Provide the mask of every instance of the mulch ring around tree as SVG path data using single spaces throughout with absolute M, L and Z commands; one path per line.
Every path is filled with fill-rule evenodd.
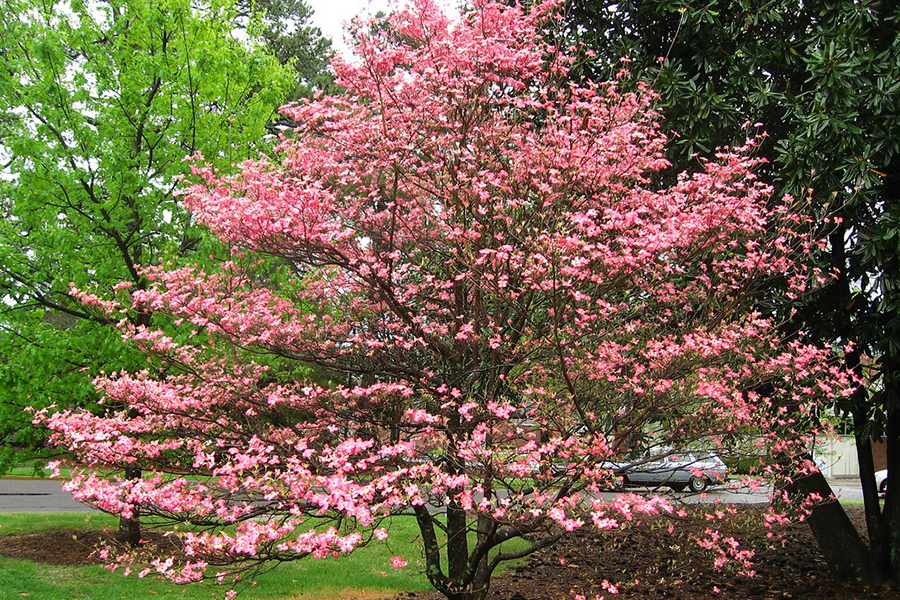
M 762 507 L 746 506 L 718 528 L 739 541 L 742 549 L 753 549 L 753 577 L 742 575 L 736 565 L 714 566 L 715 553 L 699 547 L 695 540 L 711 523 L 703 519 L 688 519 L 672 523 L 673 531 L 669 532 L 670 523 L 646 518 L 638 525 L 600 532 L 583 528 L 553 547 L 540 552 L 514 572 L 494 578 L 489 600 L 571 600 L 580 595 L 592 600 L 598 595 L 610 600 L 702 600 L 719 598 L 731 600 L 897 600 L 900 591 L 887 589 L 860 589 L 832 579 L 807 526 L 800 522 L 767 530 L 761 523 Z M 66 529 L 33 534 L 0 537 L 0 555 L 56 565 L 81 565 L 102 563 L 93 553 L 101 544 L 115 542 L 115 532 L 108 530 L 81 530 Z M 172 540 L 154 532 L 145 532 L 151 543 L 167 546 L 159 549 L 173 551 Z M 397 600 L 437 600 L 443 597 L 435 593 L 402 594 Z M 848 506 L 847 511 L 859 528 L 863 526 L 862 506 Z M 610 593 L 611 585 L 618 593 Z

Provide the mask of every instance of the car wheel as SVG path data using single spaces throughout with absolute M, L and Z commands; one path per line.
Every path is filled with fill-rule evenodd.
M 705 478 L 693 476 L 689 479 L 688 485 L 689 489 L 693 492 L 702 492 L 706 490 L 709 484 Z
M 886 479 L 881 482 L 881 483 L 879 487 L 879 495 L 883 497 L 886 495 L 887 487 L 888 480 Z

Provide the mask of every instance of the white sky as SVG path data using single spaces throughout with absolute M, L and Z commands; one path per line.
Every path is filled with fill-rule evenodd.
M 405 5 L 405 0 L 305 0 L 313 10 L 312 24 L 320 28 L 324 35 L 332 39 L 333 46 L 338 52 L 346 53 L 347 46 L 344 42 L 344 31 L 342 25 L 361 13 L 374 14 L 381 10 L 387 12 L 393 7 Z M 455 7 L 459 3 L 455 0 L 441 0 L 441 4 L 450 7 Z

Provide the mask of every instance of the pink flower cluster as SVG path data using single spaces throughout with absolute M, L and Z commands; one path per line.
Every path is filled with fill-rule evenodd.
M 207 526 L 208 532 L 184 535 L 189 565 L 157 564 L 157 573 L 193 581 L 207 564 L 335 556 L 387 535 L 385 519 L 410 512 L 421 529 L 428 576 L 439 590 L 488 585 L 463 576 L 483 561 L 516 558 L 516 553 L 489 553 L 511 537 L 583 527 L 613 528 L 639 514 L 674 513 L 667 499 L 628 494 L 600 503 L 595 494 L 619 481 L 614 464 L 638 449 L 657 446 L 754 447 L 790 459 L 805 452 L 821 401 L 850 393 L 855 382 L 829 365 L 830 353 L 800 340 L 782 344 L 775 319 L 752 311 L 783 273 L 791 273 L 789 295 L 801 294 L 823 278 L 802 261 L 817 242 L 806 238 L 754 174 L 753 144 L 722 151 L 665 188 L 658 175 L 667 165 L 651 92 L 623 93 L 615 82 L 560 84 L 573 58 L 546 45 L 538 29 L 560 3 L 548 1 L 529 10 L 478 0 L 460 19 L 449 19 L 429 0 L 417 0 L 376 27 L 358 29 L 354 61 L 335 60 L 336 82 L 345 92 L 298 102 L 282 110 L 298 126 L 273 158 L 244 163 L 236 176 L 224 176 L 198 161 L 183 200 L 200 222 L 234 248 L 232 260 L 213 270 L 165 265 L 144 268 L 148 289 L 131 291 L 135 309 L 172 318 L 165 331 L 122 326 L 123 335 L 152 359 L 147 372 L 112 374 L 96 381 L 109 410 L 100 416 L 74 410 L 36 416 L 54 431 L 54 441 L 86 466 L 69 484 L 78 499 L 119 515 L 143 514 Z M 750 556 L 712 532 L 703 541 L 723 559 L 749 564 Z M 122 306 L 82 291 L 81 301 L 115 316 Z M 142 479 L 107 478 L 98 472 L 128 467 L 146 473 Z M 450 554 L 441 562 L 440 528 L 444 528 Z M 477 531 L 478 541 L 467 546 L 466 531 Z

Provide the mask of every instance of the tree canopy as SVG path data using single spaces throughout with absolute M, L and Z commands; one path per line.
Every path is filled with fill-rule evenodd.
M 124 409 L 100 415 L 78 410 L 41 413 L 58 443 L 87 465 L 70 484 L 77 498 L 116 514 L 142 513 L 204 527 L 184 537 L 189 563 L 156 562 L 153 567 L 179 581 L 201 580 L 208 565 L 238 564 L 223 578 L 260 563 L 336 555 L 389 535 L 384 520 L 403 513 L 415 517 L 423 541 L 426 576 L 448 599 L 484 599 L 497 564 L 529 554 L 578 526 L 615 527 L 634 512 L 675 512 L 666 498 L 625 493 L 607 501 L 595 493 L 617 481 L 620 466 L 648 448 L 751 449 L 781 459 L 758 467 L 771 474 L 784 464 L 806 472 L 813 466 L 802 459 L 821 399 L 851 394 L 852 379 L 828 364 L 829 352 L 796 339 L 784 344 L 775 320 L 748 309 L 777 277 L 788 296 L 805 293 L 825 278 L 801 259 L 819 247 L 790 207 L 770 198 L 771 189 L 754 175 L 753 143 L 719 154 L 661 188 L 654 177 L 668 166 L 650 92 L 622 93 L 617 83 L 570 83 L 571 57 L 543 43 L 540 25 L 556 18 L 553 1 L 529 10 L 481 0 L 457 21 L 442 14 L 430 0 L 421 1 L 356 31 L 355 60 L 333 63 L 341 95 L 324 95 L 283 109 L 298 126 L 273 158 L 245 162 L 234 176 L 199 162 L 183 200 L 196 219 L 232 248 L 233 259 L 222 265 L 162 265 L 140 271 L 150 285 L 115 298 L 86 288 L 78 298 L 113 318 L 122 311 L 167 314 L 190 333 L 182 338 L 124 321 L 125 335 L 152 360 L 150 369 L 98 379 L 105 401 Z M 292 279 L 272 287 L 257 273 L 260 255 L 290 265 Z M 141 480 L 101 478 L 97 470 L 138 466 L 148 474 Z M 297 378 L 296 364 L 318 367 L 331 381 Z M 525 548 L 511 552 L 504 542 L 524 538 Z M 741 559 L 735 547 L 722 547 L 722 556 Z
M 900 272 L 898 268 L 900 210 L 900 8 L 890 0 L 816 0 L 800 2 L 784 0 L 666 0 L 617 2 L 574 0 L 568 4 L 568 22 L 557 34 L 568 40 L 578 39 L 596 54 L 582 56 L 580 76 L 627 68 L 636 81 L 648 82 L 661 97 L 656 106 L 664 116 L 663 128 L 672 136 L 667 155 L 680 168 L 695 162 L 694 153 L 706 154 L 743 138 L 742 123 L 755 123 L 768 134 L 758 153 L 769 162 L 759 174 L 775 187 L 776 195 L 790 194 L 807 200 L 807 213 L 818 221 L 831 214 L 839 219 L 821 229 L 830 242 L 817 257 L 822 267 L 840 274 L 817 294 L 803 298 L 791 327 L 813 333 L 823 345 L 852 342 L 855 349 L 843 355 L 847 366 L 869 382 L 854 398 L 836 404 L 838 414 L 845 416 L 856 436 L 869 528 L 877 563 L 887 577 L 896 579 L 900 573 L 900 525 L 900 493 L 890 492 L 882 508 L 876 494 L 871 441 L 886 441 L 889 471 L 900 472 L 900 300 Z M 848 557 L 836 544 L 836 555 Z M 823 524 L 823 534 L 835 526 Z
M 288 65 L 296 72 L 297 80 L 295 88 L 291 94 L 293 98 L 305 96 L 330 85 L 331 81 L 328 69 L 329 64 L 328 55 L 331 50 L 331 44 L 318 28 L 311 25 L 312 10 L 304 0 L 237 0 L 238 13 L 248 20 L 248 28 L 264 42 L 267 49 L 283 64 Z
M 30 426 L 25 406 L 88 404 L 97 400 L 90 380 L 100 372 L 138 367 L 139 356 L 122 348 L 110 320 L 85 309 L 71 294 L 70 286 L 99 286 L 109 291 L 122 280 L 141 288 L 147 284 L 138 266 L 177 256 L 204 257 L 215 251 L 215 246 L 172 195 L 186 169 L 185 156 L 201 153 L 212 163 L 226 169 L 265 148 L 265 127 L 293 85 L 291 74 L 270 55 L 233 36 L 235 12 L 228 3 L 173 0 L 116 0 L 57 4 L 28 0 L 4 0 L 0 8 L 0 149 L 4 164 L 3 195 L 0 204 L 0 292 L 4 300 L 0 324 L 0 436 L 5 447 L 39 447 L 44 434 Z M 131 322 L 150 324 L 150 314 L 145 311 L 128 313 Z

